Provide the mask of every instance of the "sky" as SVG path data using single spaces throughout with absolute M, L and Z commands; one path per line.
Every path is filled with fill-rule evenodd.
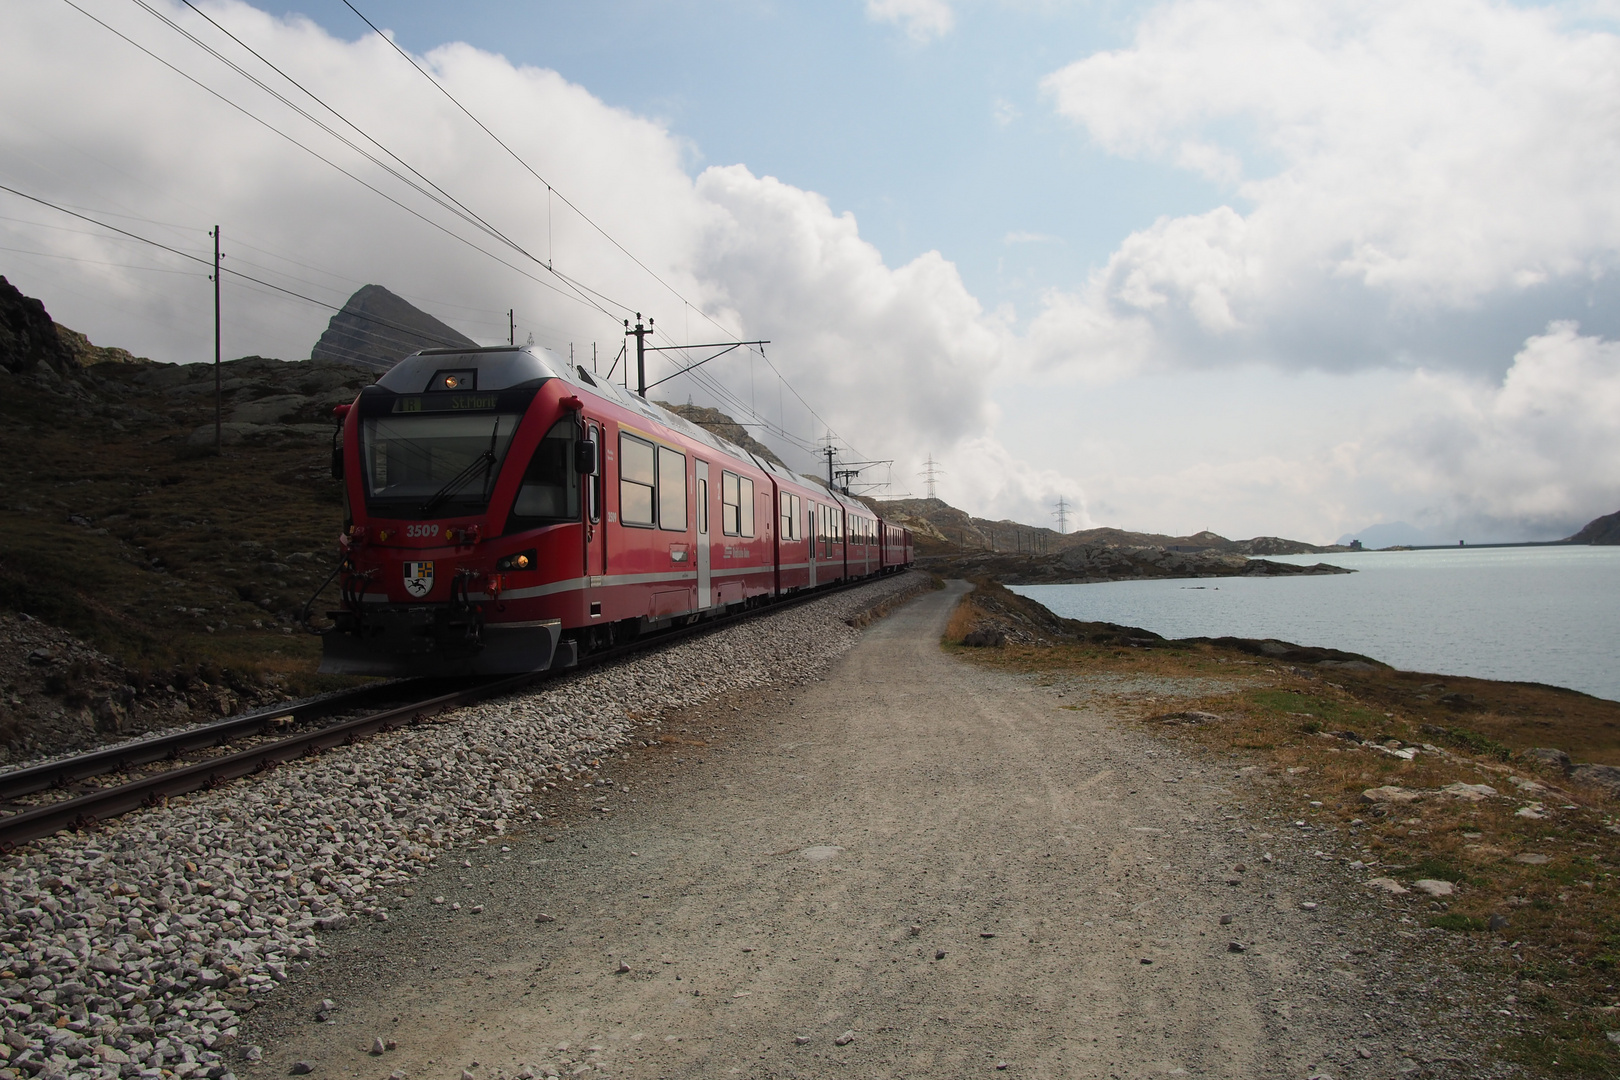
M 1397 521 L 1431 542 L 1557 539 L 1620 504 L 1620 2 L 1390 2 L 1021 0 L 603 0 L 597 4 L 353 0 L 391 45 L 341 0 L 267 3 L 167 0 L 0 0 L 0 185 L 0 273 L 92 340 L 172 363 L 212 360 L 211 226 L 222 229 L 225 354 L 305 358 L 335 308 L 362 283 L 381 283 L 481 342 L 504 341 L 510 307 L 520 336 L 607 370 L 636 311 L 655 318 L 661 345 L 764 338 L 658 390 L 727 409 L 804 470 L 829 438 L 878 496 L 922 495 L 924 460 L 937 462 L 939 496 L 978 515 L 1052 525 L 1059 498 L 1070 525 L 1330 541 Z M 677 372 L 680 352 L 655 355 L 649 379 Z

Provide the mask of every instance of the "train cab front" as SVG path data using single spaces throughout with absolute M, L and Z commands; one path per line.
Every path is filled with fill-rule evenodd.
M 501 593 L 509 580 L 534 580 L 543 562 L 534 533 L 508 528 L 535 486 L 524 474 L 548 464 L 556 430 L 568 433 L 569 459 L 550 463 L 552 472 L 576 469 L 573 433 L 579 401 L 545 356 L 532 348 L 429 351 L 408 356 L 362 393 L 342 417 L 342 446 L 334 452 L 334 471 L 343 475 L 348 519 L 342 539 L 341 608 L 327 613 L 335 625 L 323 635 L 322 673 L 395 677 L 481 675 L 543 671 L 572 662 L 572 643 L 561 641 L 562 619 L 512 611 Z M 557 505 L 553 519 L 564 523 L 571 508 Z

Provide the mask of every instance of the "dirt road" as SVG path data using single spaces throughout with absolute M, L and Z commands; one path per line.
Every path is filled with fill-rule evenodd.
M 573 827 L 481 847 L 430 873 L 387 923 L 337 935 L 337 953 L 256 1014 L 245 1036 L 264 1043 L 266 1059 L 243 1076 L 284 1076 L 297 1060 L 324 1076 L 447 1078 L 562 1074 L 623 1077 L 828 1076 L 892 1077 L 1389 1076 L 1416 1069 L 1394 998 L 1371 977 L 1365 911 L 1322 898 L 1307 853 L 1244 822 L 1228 789 L 1234 770 L 1193 760 L 1031 680 L 983 671 L 942 654 L 937 641 L 960 587 L 926 595 L 885 619 L 819 683 L 769 693 L 681 720 L 690 739 L 613 763 L 614 787 L 575 793 L 582 808 Z M 321 997 L 336 1003 L 327 1024 L 309 1019 Z M 364 1052 L 378 1035 L 399 1047 L 375 1058 Z

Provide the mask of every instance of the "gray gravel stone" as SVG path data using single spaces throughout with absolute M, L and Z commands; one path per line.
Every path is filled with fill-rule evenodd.
M 85 1067 L 118 1072 L 164 1069 L 183 1080 L 212 1073 L 238 1034 L 239 1016 L 295 973 L 325 956 L 321 935 L 342 929 L 358 917 L 387 917 L 378 894 L 408 885 L 447 852 L 541 821 L 533 796 L 578 779 L 610 751 L 659 736 L 662 713 L 751 687 L 808 680 L 860 638 L 844 621 L 893 595 L 923 587 L 926 579 L 913 573 L 889 578 L 522 693 L 436 717 L 437 722 L 379 736 L 107 823 L 95 832 L 61 834 L 0 856 L 0 1037 L 13 1052 L 9 1066 L 37 1076 L 90 1077 Z

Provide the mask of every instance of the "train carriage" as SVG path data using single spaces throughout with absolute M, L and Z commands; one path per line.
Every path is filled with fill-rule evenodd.
M 656 405 L 532 347 L 423 351 L 402 360 L 340 413 L 341 446 L 334 450 L 334 473 L 344 476 L 348 520 L 343 534 L 342 609 L 331 614 L 336 627 L 324 636 L 322 672 L 375 675 L 501 673 L 569 666 L 583 652 L 652 630 L 895 565 L 869 550 L 870 511 L 860 506 L 862 544 L 846 548 L 846 521 L 860 505 L 770 464 Z

